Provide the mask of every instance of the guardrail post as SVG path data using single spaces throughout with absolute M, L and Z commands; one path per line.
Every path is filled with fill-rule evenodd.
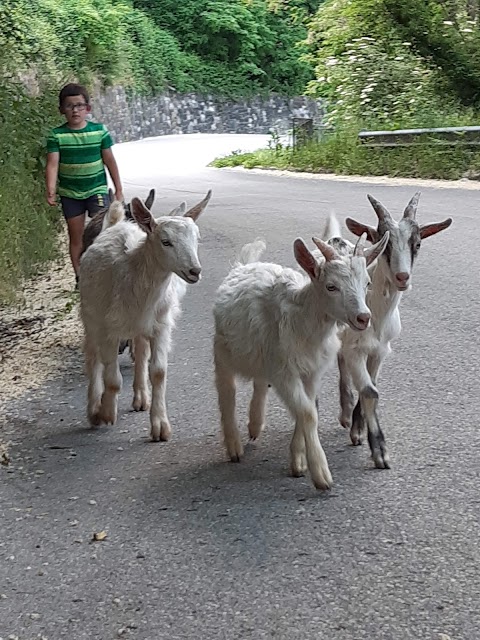
M 294 150 L 312 140 L 314 136 L 314 120 L 311 118 L 297 118 L 295 116 L 292 120 L 292 145 Z

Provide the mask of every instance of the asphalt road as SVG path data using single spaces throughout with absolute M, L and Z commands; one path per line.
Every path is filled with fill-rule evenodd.
M 14 430 L 13 465 L 0 471 L 0 639 L 112 640 L 118 637 L 139 640 L 295 639 L 350 640 L 476 640 L 480 639 L 479 402 L 479 191 L 423 188 L 418 217 L 424 223 L 453 216 L 452 228 L 424 242 L 414 273 L 414 287 L 402 302 L 403 331 L 381 377 L 381 417 L 392 460 L 391 471 L 374 470 L 367 447 L 354 448 L 337 421 L 337 376 L 333 370 L 321 392 L 320 435 L 335 482 L 330 493 L 316 492 L 308 479 L 288 477 L 288 450 L 293 422 L 272 393 L 266 430 L 256 445 L 248 447 L 242 464 L 228 463 L 221 443 L 212 365 L 212 297 L 237 249 L 260 234 L 267 239 L 267 259 L 293 266 L 293 238 L 319 233 L 332 204 L 341 218 L 349 214 L 372 223 L 376 218 L 366 198 L 368 191 L 398 215 L 416 189 L 411 186 L 366 185 L 362 183 L 295 178 L 202 168 L 219 150 L 257 144 L 252 138 L 237 142 L 224 137 L 186 136 L 130 143 L 117 148 L 127 196 L 145 195 L 152 185 L 158 190 L 153 212 L 163 212 L 185 199 L 192 205 L 212 187 L 213 198 L 201 220 L 203 280 L 188 290 L 169 365 L 168 406 L 174 435 L 169 443 L 148 443 L 148 415 L 131 413 L 131 367 L 127 354 L 121 358 L 124 381 L 118 425 L 91 431 L 85 422 L 85 384 L 80 353 L 69 375 L 57 380 L 10 406 L 10 427 Z M 248 386 L 241 385 L 239 407 L 245 441 Z M 104 542 L 90 542 L 93 532 L 108 532 Z

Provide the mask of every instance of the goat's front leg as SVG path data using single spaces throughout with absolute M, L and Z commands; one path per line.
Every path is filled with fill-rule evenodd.
M 295 471 L 301 471 L 305 458 L 314 486 L 318 489 L 329 489 L 332 484 L 332 478 L 326 457 L 318 436 L 318 420 L 315 402 L 315 389 L 313 384 L 304 386 L 300 380 L 291 380 L 289 384 L 283 381 L 279 384 L 275 385 L 278 393 L 294 417 L 296 422 L 294 434 L 291 445 L 291 466 L 293 475 L 301 475 Z
M 342 426 L 347 429 L 351 429 L 353 420 L 353 413 L 355 405 L 355 400 L 353 383 L 352 378 L 346 364 L 343 354 L 339 353 L 337 358 L 339 373 L 339 382 L 340 402 L 341 412 L 340 410 L 339 420 Z
M 384 349 L 384 351 L 382 352 L 377 351 L 369 355 L 367 361 L 367 368 L 373 383 L 376 385 L 378 384 L 378 379 L 380 372 L 381 368 L 386 357 L 391 351 L 389 343 Z
M 377 389 L 370 376 L 367 366 L 367 359 L 358 355 L 356 359 L 353 355 L 351 360 L 347 363 L 351 372 L 352 378 L 360 396 L 359 400 L 354 410 L 354 417 L 351 432 L 351 439 L 353 444 L 361 444 L 366 426 L 368 433 L 368 439 L 374 463 L 377 468 L 390 468 L 389 459 L 384 436 L 379 423 L 377 411 L 379 394 Z
M 251 440 L 256 440 L 260 435 L 264 427 L 265 422 L 266 404 L 267 396 L 269 387 L 268 382 L 256 378 L 253 383 L 253 393 L 249 409 L 249 418 L 248 429 Z
M 100 356 L 104 369 L 104 389 L 100 409 L 97 415 L 99 421 L 108 424 L 115 424 L 117 416 L 118 395 L 122 385 L 122 378 L 118 363 L 118 352 L 119 340 L 109 339 L 103 342 L 100 346 Z
M 133 340 L 132 353 L 135 353 L 134 360 L 134 377 L 133 386 L 134 394 L 132 406 L 135 411 L 145 411 L 149 409 L 150 405 L 150 394 L 148 386 L 148 363 L 150 356 L 150 344 L 147 338 L 143 336 L 138 336 Z
M 171 434 L 171 428 L 167 414 L 166 403 L 167 365 L 170 341 L 171 327 L 166 325 L 160 325 L 153 336 L 150 341 L 151 353 L 151 358 L 149 368 L 150 379 L 152 387 L 152 398 L 150 411 L 151 431 L 151 438 L 153 442 L 164 441 L 168 441 Z M 135 350 L 135 355 L 136 365 L 138 355 Z
M 92 426 L 98 425 L 98 414 L 100 409 L 102 396 L 104 388 L 103 381 L 103 366 L 100 360 L 98 349 L 93 339 L 86 334 L 84 348 L 86 370 L 88 381 L 88 390 L 87 413 L 89 421 Z
M 234 462 L 239 462 L 244 452 L 240 437 L 236 416 L 235 406 L 236 400 L 236 388 L 235 375 L 228 363 L 228 356 L 224 353 L 224 348 L 218 339 L 215 337 L 214 348 L 215 379 L 221 420 L 221 425 L 226 449 L 231 461 Z
M 374 463 L 377 468 L 386 469 L 390 469 L 390 461 L 383 432 L 379 423 L 377 410 L 378 406 L 378 392 L 372 388 L 367 388 L 360 394 L 360 400 L 368 429 L 368 439 Z

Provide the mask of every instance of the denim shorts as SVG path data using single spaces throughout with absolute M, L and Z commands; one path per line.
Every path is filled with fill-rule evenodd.
M 88 211 L 90 217 L 106 207 L 110 204 L 109 195 L 107 194 L 97 194 L 84 199 L 77 199 L 61 196 L 60 198 L 63 214 L 66 219 L 70 219 L 84 214 Z

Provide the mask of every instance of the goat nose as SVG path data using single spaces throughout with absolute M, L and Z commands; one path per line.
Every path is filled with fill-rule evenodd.
M 395 276 L 396 280 L 401 284 L 405 285 L 408 281 L 410 276 L 409 275 L 407 272 L 398 272 L 400 273 L 396 273 Z
M 367 327 L 369 323 L 371 317 L 369 313 L 362 313 L 357 315 L 356 320 L 358 324 L 358 325 Z
M 190 268 L 189 274 L 193 276 L 193 277 L 197 277 L 200 275 L 201 271 L 201 267 Z

